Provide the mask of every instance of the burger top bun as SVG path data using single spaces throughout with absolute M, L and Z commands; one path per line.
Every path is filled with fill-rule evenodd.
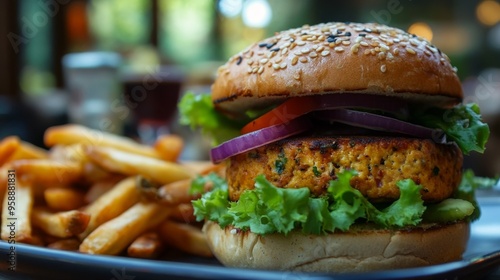
M 439 106 L 448 106 L 460 102 L 463 97 L 462 88 L 454 67 L 450 63 L 449 58 L 437 48 L 424 39 L 395 28 L 373 23 L 366 24 L 352 23 L 326 23 L 289 30 L 278 33 L 273 37 L 266 39 L 231 57 L 227 63 L 219 68 L 217 77 L 212 87 L 212 98 L 215 105 L 220 110 L 236 114 L 250 108 L 254 109 L 270 105 L 289 97 L 316 94 L 353 92 L 400 96 Z
M 460 260 L 470 234 L 470 223 L 462 222 L 452 224 L 428 226 L 409 230 L 379 230 L 372 228 L 354 227 L 347 232 L 338 232 L 325 235 L 304 235 L 299 231 L 291 232 L 286 236 L 282 234 L 257 235 L 247 231 L 240 231 L 227 227 L 223 229 L 216 223 L 208 221 L 204 227 L 210 249 L 222 264 L 233 267 L 314 272 L 361 272 L 425 266 Z

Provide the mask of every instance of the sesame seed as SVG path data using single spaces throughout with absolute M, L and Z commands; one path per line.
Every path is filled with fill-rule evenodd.
M 301 50 L 301 53 L 305 54 L 310 52 L 311 50 L 309 48 L 305 48 Z
M 318 56 L 316 52 L 312 51 L 314 52 L 309 53 L 309 56 L 312 58 L 314 58 Z
M 357 43 L 361 42 L 363 38 L 359 36 L 357 38 L 356 36 L 355 43 Z
M 411 54 L 416 54 L 415 50 L 414 49 L 410 47 L 406 47 L 406 51 Z
M 280 67 L 280 65 L 278 64 L 273 64 L 272 67 L 276 70 L 278 70 Z
M 392 40 L 396 43 L 399 43 L 401 40 L 397 38 L 396 38 Z
M 278 64 L 282 62 L 282 58 L 280 57 L 276 59 L 275 59 L 274 63 L 278 63 Z
M 345 50 L 341 47 L 336 47 L 333 49 L 337 52 L 342 52 Z
M 371 46 L 376 47 L 380 44 L 379 43 L 378 41 L 372 41 L 371 44 Z
M 399 53 L 399 49 L 397 48 L 396 47 L 393 51 L 394 55 L 398 55 Z
M 281 55 L 285 55 L 288 51 L 288 49 L 286 46 L 285 48 L 283 48 L 281 53 L 283 54 Z
M 361 43 L 360 41 L 360 45 L 365 46 L 365 47 L 370 45 L 365 41 L 362 41 Z
M 277 47 L 269 50 L 272 52 L 276 52 L 280 50 L 280 49 L 281 48 Z
M 313 37 L 310 37 L 306 40 L 309 41 L 314 41 L 318 38 L 315 36 L 311 36 Z
M 243 58 L 240 54 L 240 56 L 238 56 L 236 64 L 239 65 L 241 64 Z
M 252 69 L 252 73 L 256 73 L 258 71 L 258 67 L 253 67 Z
M 320 47 L 316 48 L 316 51 L 319 52 L 323 51 L 324 50 L 324 46 L 318 46 Z
M 342 41 L 342 44 L 347 46 L 350 45 L 351 42 L 349 41 Z
M 299 41 L 295 43 L 299 46 L 302 46 L 306 44 L 307 43 L 303 41 Z
M 291 63 L 292 65 L 296 65 L 298 61 L 299 57 L 298 56 L 294 56 L 292 59 Z
M 381 72 L 385 73 L 386 71 L 386 65 L 381 65 L 380 69 L 381 71 Z
M 336 47 L 335 46 L 335 43 L 329 43 L 329 47 L 332 48 Z
M 309 60 L 305 57 L 300 57 L 299 61 L 303 63 L 305 63 Z
M 324 41 L 325 40 L 325 36 L 324 35 L 320 35 L 317 39 L 319 41 Z
M 268 44 L 265 42 L 261 43 L 259 43 L 258 46 L 261 47 L 266 47 Z
M 433 54 L 427 50 L 425 50 L 424 53 L 429 56 L 430 56 Z
M 290 50 L 291 50 L 297 46 L 297 43 L 296 42 L 292 42 L 292 44 L 290 46 Z
M 365 49 L 364 54 L 364 55 L 368 55 L 372 52 L 371 51 L 370 49 Z
M 266 58 L 264 58 L 260 60 L 261 65 L 262 64 L 266 64 L 268 61 L 268 59 Z
M 293 76 L 295 80 L 300 80 L 300 74 L 296 74 Z
M 458 68 L 457 67 L 453 67 L 452 69 L 456 74 L 458 72 Z
M 262 66 L 261 65 L 258 69 L 257 73 L 260 74 L 264 71 L 264 67 Z
M 248 73 L 252 73 L 252 69 L 250 66 L 247 70 Z
M 380 44 L 380 47 L 382 51 L 388 51 L 391 49 L 385 44 Z
M 353 53 L 357 53 L 359 51 L 359 47 L 360 45 L 361 44 L 358 43 L 354 44 L 351 48 L 351 52 Z
M 287 64 L 285 63 L 281 63 L 280 66 L 281 69 L 285 69 L 287 66 Z
M 321 56 L 323 56 L 324 57 L 329 55 L 330 53 L 330 51 L 326 50 L 321 52 Z
M 379 60 L 381 60 L 385 59 L 386 55 L 385 52 L 381 51 L 383 52 L 379 52 L 377 56 Z
M 418 41 L 414 39 L 410 39 L 409 41 L 411 45 L 416 46 L 420 45 L 419 44 L 419 42 Z
M 393 58 L 393 56 L 391 52 L 387 52 L 386 54 L 386 58 L 389 60 L 392 60 Z
M 289 42 L 287 42 L 282 46 L 286 48 L 290 46 L 292 44 Z
M 248 61 L 247 59 L 247 64 L 250 65 L 251 65 L 255 62 L 251 59 L 249 59 Z
M 261 56 L 264 55 L 264 52 L 262 51 L 258 51 L 257 54 L 257 55 Z

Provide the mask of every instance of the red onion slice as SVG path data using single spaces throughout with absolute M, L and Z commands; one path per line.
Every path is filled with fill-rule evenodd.
M 337 109 L 333 110 L 319 111 L 315 113 L 315 116 L 319 118 L 342 123 L 354 126 L 366 128 L 374 130 L 391 132 L 409 135 L 421 138 L 426 138 L 431 139 L 437 143 L 447 143 L 446 135 L 441 129 L 433 129 L 413 124 L 407 122 L 392 118 L 371 113 L 345 109 Z
M 249 133 L 237 137 L 227 141 L 211 149 L 210 154 L 212 162 L 218 163 L 228 158 L 268 144 L 303 132 L 311 128 L 312 126 L 308 118 L 304 117 L 300 117 L 292 120 L 288 122 L 268 127 Z

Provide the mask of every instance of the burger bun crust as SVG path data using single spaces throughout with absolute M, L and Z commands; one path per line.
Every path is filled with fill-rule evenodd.
M 354 23 L 327 23 L 284 31 L 251 46 L 247 49 L 230 58 L 228 62 L 219 68 L 217 77 L 212 87 L 212 99 L 217 109 L 229 113 L 238 114 L 248 109 L 254 109 L 278 103 L 289 97 L 320 94 L 337 94 L 342 93 L 375 94 L 407 98 L 424 103 L 430 103 L 434 106 L 449 106 L 460 102 L 463 97 L 462 88 L 455 69 L 450 63 L 448 57 L 437 48 L 424 39 L 407 33 L 399 29 L 373 23 L 364 24 Z
M 470 225 L 466 222 L 461 222 L 445 225 L 429 225 L 409 230 L 379 230 L 371 228 L 362 228 L 354 226 L 350 231 L 334 233 L 323 235 L 306 235 L 296 231 L 290 233 L 286 236 L 282 234 L 257 235 L 247 231 L 241 231 L 230 227 L 222 228 L 215 222 L 207 221 L 204 228 L 210 248 L 219 261 L 226 266 L 244 268 L 271 270 L 282 270 L 312 272 L 339 273 L 346 272 L 363 272 L 434 265 L 459 260 L 465 250 L 470 233 Z

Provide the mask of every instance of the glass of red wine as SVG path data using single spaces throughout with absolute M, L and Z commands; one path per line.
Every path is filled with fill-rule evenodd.
M 150 144 L 154 143 L 159 135 L 170 134 L 170 125 L 175 116 L 177 109 L 177 105 L 184 81 L 184 75 L 181 69 L 175 66 L 163 66 L 158 68 L 138 73 L 129 73 L 125 74 L 123 79 L 124 87 L 124 104 L 133 112 L 134 122 L 136 125 L 137 133 L 141 141 L 146 144 Z

